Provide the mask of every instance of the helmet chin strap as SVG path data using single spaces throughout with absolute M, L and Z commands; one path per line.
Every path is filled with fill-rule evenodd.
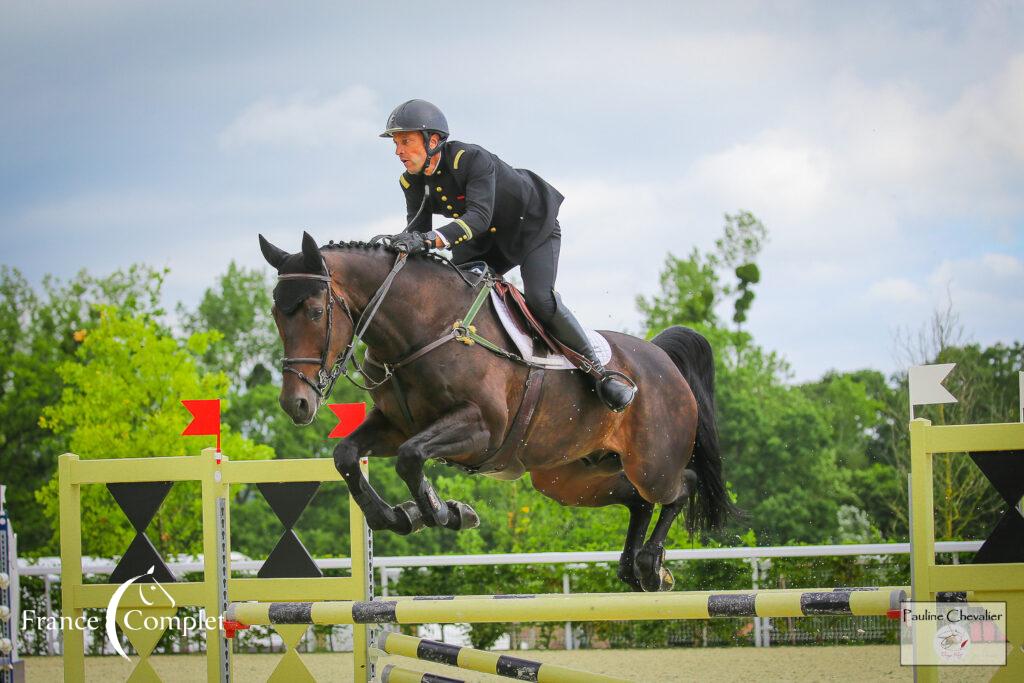
M 421 131 L 423 136 L 424 143 L 424 147 L 426 151 L 426 158 L 422 168 L 416 175 L 426 175 L 426 171 L 429 167 L 433 156 L 440 152 L 446 143 L 446 139 L 440 139 L 437 145 L 431 149 L 430 144 L 430 138 L 432 133 L 429 131 Z

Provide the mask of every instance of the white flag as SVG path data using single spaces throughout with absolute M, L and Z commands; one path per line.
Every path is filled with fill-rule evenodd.
M 908 377 L 910 401 L 911 406 L 945 403 L 954 403 L 958 400 L 942 385 L 942 381 L 948 376 L 956 364 L 952 363 L 942 364 L 917 366 L 910 368 Z

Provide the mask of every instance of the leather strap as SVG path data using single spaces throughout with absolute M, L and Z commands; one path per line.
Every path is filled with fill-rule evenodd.
M 405 394 L 400 381 L 397 375 L 391 374 L 391 381 L 394 392 L 401 411 L 410 429 L 415 433 L 415 426 Z
M 524 443 L 542 392 L 545 369 L 537 367 L 532 367 L 527 378 L 522 399 L 512 426 L 502 443 L 483 463 L 473 469 L 473 473 L 486 474 L 500 472 L 507 468 L 517 451 Z
M 419 349 L 408 356 L 390 366 L 394 370 L 410 364 L 422 356 L 428 353 L 434 349 L 458 337 L 458 330 L 452 330 L 452 331 Z
M 599 380 L 602 376 L 586 357 L 566 345 L 549 333 L 530 311 L 521 292 L 515 286 L 503 281 L 495 282 L 495 287 L 511 311 L 517 311 L 519 315 L 512 318 L 525 334 L 535 333 L 552 352 L 562 354 L 579 370 Z M 523 329 L 524 324 L 530 326 L 529 330 Z

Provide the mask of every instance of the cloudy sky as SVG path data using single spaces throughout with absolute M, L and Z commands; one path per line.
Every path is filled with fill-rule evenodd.
M 771 231 L 749 327 L 759 342 L 789 358 L 796 379 L 813 379 L 830 368 L 896 370 L 893 336 L 900 327 L 916 330 L 950 297 L 970 339 L 986 344 L 1024 338 L 1024 4 L 1020 2 L 738 3 L 366 3 L 50 2 L 6 2 L 0 10 L 0 263 L 18 267 L 35 283 L 46 272 L 68 277 L 84 267 L 100 275 L 138 261 L 171 268 L 167 299 L 193 304 L 231 260 L 260 267 L 257 232 L 294 251 L 305 228 L 323 242 L 401 230 L 404 210 L 391 143 L 375 137 L 392 106 L 411 97 L 427 98 L 445 109 L 455 138 L 484 145 L 513 165 L 537 171 L 565 194 L 559 290 L 585 323 L 598 328 L 639 329 L 634 296 L 654 293 L 663 257 L 713 245 L 725 212 L 752 210 Z

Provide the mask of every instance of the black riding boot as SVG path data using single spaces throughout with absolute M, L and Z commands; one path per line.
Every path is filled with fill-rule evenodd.
M 595 378 L 595 388 L 599 397 L 612 411 L 621 412 L 631 403 L 636 393 L 636 387 L 621 380 L 617 373 L 606 370 L 598 358 L 584 330 L 572 313 L 562 302 L 559 295 L 555 292 L 556 309 L 553 318 L 547 323 L 547 327 L 559 341 L 586 358 L 596 371 L 600 374 L 600 378 Z

